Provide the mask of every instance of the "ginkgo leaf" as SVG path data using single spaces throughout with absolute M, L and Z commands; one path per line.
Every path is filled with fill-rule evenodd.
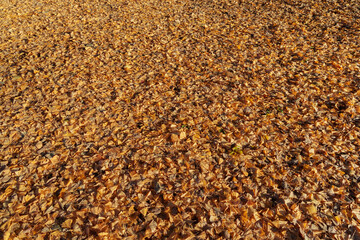
M 325 239 L 331 237 L 335 239 L 356 238 L 359 234 L 359 161 L 360 104 L 359 75 L 358 7 L 356 1 L 347 1 L 345 5 L 337 1 L 309 1 L 211 0 L 75 1 L 49 1 L 23 0 L 19 1 L 0 1 L 0 223 L 0 232 L 5 239 L 27 238 L 42 239 L 222 239 Z

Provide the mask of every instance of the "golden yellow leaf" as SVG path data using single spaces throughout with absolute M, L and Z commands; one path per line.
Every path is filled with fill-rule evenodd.
M 61 226 L 64 228 L 71 228 L 73 220 L 72 219 L 68 219 L 64 221 Z
M 140 210 L 140 212 L 144 215 L 142 216 L 146 216 L 146 215 L 148 211 L 148 207 L 146 207 Z
M 173 142 L 177 142 L 179 140 L 178 135 L 174 134 L 171 134 L 171 141 Z
M 306 208 L 309 214 L 312 215 L 317 213 L 317 209 L 315 205 L 311 204 L 308 206 L 306 207 L 308 208 Z
M 4 240 L 8 240 L 10 237 L 11 233 L 12 232 L 8 231 L 6 233 L 5 231 L 4 237 L 3 235 Z
M 181 132 L 180 135 L 180 140 L 184 139 L 185 137 L 186 139 L 186 133 L 185 132 Z
M 339 215 L 338 215 L 334 217 L 335 221 L 339 224 L 341 223 L 341 219 Z

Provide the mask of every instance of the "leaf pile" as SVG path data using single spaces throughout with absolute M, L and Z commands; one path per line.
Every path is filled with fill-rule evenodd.
M 74 0 L 64 1 L 42 0 L 0 0 L 0 239 L 167 239 L 360 239 L 360 211 L 360 10 L 358 1 L 262 0 L 163 0 L 122 1 L 116 0 Z

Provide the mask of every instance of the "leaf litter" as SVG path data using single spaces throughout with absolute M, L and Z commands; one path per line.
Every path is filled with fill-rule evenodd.
M 360 174 L 359 170 L 360 88 L 360 12 L 357 1 L 326 1 L 204 0 L 84 1 L 9 0 L 0 2 L 0 189 L 0 236 L 4 239 L 299 239 L 360 239 Z

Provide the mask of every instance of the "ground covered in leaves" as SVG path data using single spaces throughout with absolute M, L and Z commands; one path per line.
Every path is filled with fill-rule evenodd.
M 360 14 L 359 1 L 243 0 L 145 0 L 139 1 L 91 0 L 2 0 L 0 6 L 0 238 L 5 239 L 352 239 L 360 239 L 360 136 Z

